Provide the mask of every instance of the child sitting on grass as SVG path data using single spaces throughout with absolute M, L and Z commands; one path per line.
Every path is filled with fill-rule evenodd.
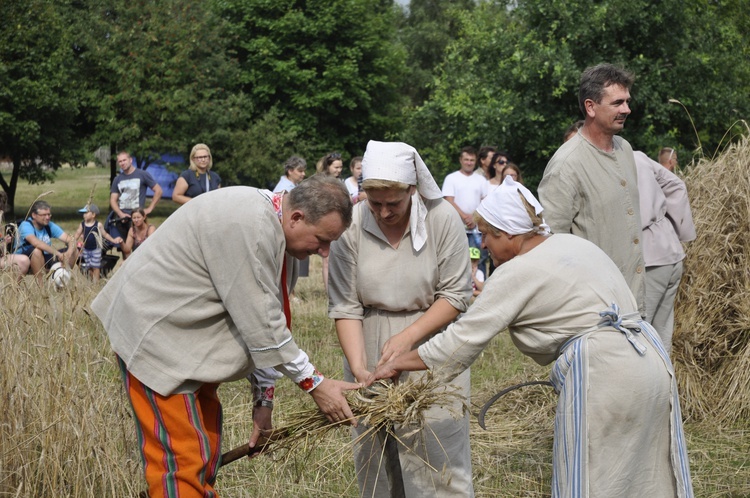
M 77 230 L 74 237 L 76 241 L 82 240 L 82 252 L 83 260 L 89 275 L 95 283 L 99 281 L 102 258 L 102 251 L 101 236 L 113 244 L 120 244 L 124 241 L 121 237 L 113 238 L 106 231 L 102 223 L 97 221 L 96 217 L 100 212 L 98 207 L 94 204 L 88 204 L 78 212 L 83 213 L 83 220 Z

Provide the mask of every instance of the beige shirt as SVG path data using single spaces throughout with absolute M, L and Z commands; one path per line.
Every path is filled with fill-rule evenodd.
M 269 198 L 270 192 L 248 187 L 230 187 L 209 192 L 197 197 L 174 212 L 119 269 L 91 305 L 107 332 L 113 349 L 122 359 L 131 373 L 150 388 L 162 395 L 191 392 L 204 383 L 219 383 L 243 378 L 255 369 L 275 366 L 294 361 L 301 354 L 286 326 L 280 282 L 285 256 L 285 240 L 280 221 Z
M 419 355 L 430 369 L 454 364 L 458 371 L 470 365 L 494 336 L 508 328 L 513 342 L 521 352 L 544 366 L 557 358 L 561 346 L 569 339 L 598 324 L 600 320 L 599 313 L 616 303 L 624 314 L 638 310 L 633 296 L 613 262 L 599 249 L 589 242 L 568 234 L 553 235 L 529 252 L 514 258 L 497 268 L 486 282 L 482 292 L 466 314 L 428 342 L 419 347 Z
M 584 138 L 580 132 L 560 147 L 548 163 L 538 189 L 539 198 L 544 210 L 544 218 L 554 233 L 571 233 L 589 240 L 597 245 L 615 262 L 636 297 L 641 314 L 645 315 L 645 267 L 643 256 L 640 212 L 637 177 L 632 148 L 627 141 L 617 136 L 613 137 L 614 151 L 610 153 L 600 150 Z
M 425 221 L 428 235 L 427 241 L 420 251 L 413 250 L 409 228 L 396 249 L 391 246 L 377 224 L 366 202 L 355 205 L 352 225 L 339 239 L 332 244 L 329 262 L 329 317 L 336 319 L 363 319 L 365 307 L 393 312 L 427 310 L 437 299 L 444 297 L 456 310 L 465 311 L 471 296 L 470 262 L 467 241 L 462 223 L 454 208 L 445 199 L 424 200 L 428 213 Z
M 687 242 L 696 239 L 696 234 L 685 183 L 678 177 L 642 152 L 635 150 L 634 155 L 638 173 L 638 182 L 642 223 L 644 262 L 647 267 L 671 265 L 683 260 L 685 255 L 681 242 Z

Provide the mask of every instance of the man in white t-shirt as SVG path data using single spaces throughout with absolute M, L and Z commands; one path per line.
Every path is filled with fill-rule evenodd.
M 459 158 L 460 166 L 459 170 L 446 176 L 442 189 L 443 196 L 458 212 L 465 226 L 470 247 L 481 248 L 481 237 L 473 220 L 473 214 L 483 198 L 488 194 L 488 181 L 482 176 L 475 172 L 477 153 L 473 147 L 468 146 L 461 149 Z

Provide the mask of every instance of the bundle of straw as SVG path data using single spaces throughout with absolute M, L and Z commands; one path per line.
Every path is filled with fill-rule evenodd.
M 403 383 L 395 384 L 388 381 L 377 381 L 370 387 L 347 392 L 347 400 L 358 423 L 367 428 L 361 438 L 374 437 L 383 428 L 388 434 L 401 441 L 395 433 L 398 428 L 408 430 L 407 436 L 421 430 L 425 423 L 425 413 L 430 407 L 441 406 L 449 410 L 455 404 L 464 408 L 458 413 L 451 413 L 456 418 L 460 418 L 468 408 L 458 389 L 441 381 L 430 372 Z M 268 436 L 261 451 L 265 453 L 282 451 L 287 452 L 306 446 L 309 440 L 318 441 L 334 430 L 343 427 L 346 422 L 329 422 L 324 414 L 314 406 L 295 413 L 285 414 L 287 423 L 272 430 Z
M 750 419 L 750 248 L 750 137 L 746 137 L 730 146 L 715 159 L 703 160 L 691 167 L 685 179 L 697 232 L 697 239 L 687 246 L 682 283 L 676 300 L 673 357 L 681 391 L 683 412 L 692 419 L 732 422 Z

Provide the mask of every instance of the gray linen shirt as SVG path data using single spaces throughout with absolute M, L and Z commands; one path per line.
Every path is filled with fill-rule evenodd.
M 365 202 L 355 206 L 352 224 L 339 240 L 332 244 L 329 265 L 329 317 L 335 319 L 363 319 L 366 307 L 393 312 L 426 310 L 439 298 L 445 298 L 453 307 L 461 312 L 466 311 L 471 294 L 470 262 L 463 224 L 454 208 L 445 199 L 424 200 L 428 213 L 425 221 L 428 237 L 425 245 L 419 252 L 413 249 L 408 228 L 397 249 L 391 248 Z
M 589 240 L 601 248 L 617 265 L 636 298 L 641 315 L 645 315 L 645 268 L 643 255 L 637 175 L 631 145 L 619 136 L 613 136 L 614 151 L 610 153 L 600 150 L 583 137 L 580 132 L 560 147 L 548 163 L 538 189 L 540 201 L 544 209 L 544 218 L 554 233 L 571 233 Z
M 132 375 L 161 395 L 192 392 L 203 383 L 217 383 L 244 378 L 254 370 L 292 362 L 301 354 L 286 326 L 280 282 L 285 256 L 285 240 L 281 225 L 269 197 L 270 192 L 248 187 L 229 187 L 209 192 L 195 198 L 177 210 L 125 262 L 90 305 L 108 333 L 113 350 L 123 359 Z

